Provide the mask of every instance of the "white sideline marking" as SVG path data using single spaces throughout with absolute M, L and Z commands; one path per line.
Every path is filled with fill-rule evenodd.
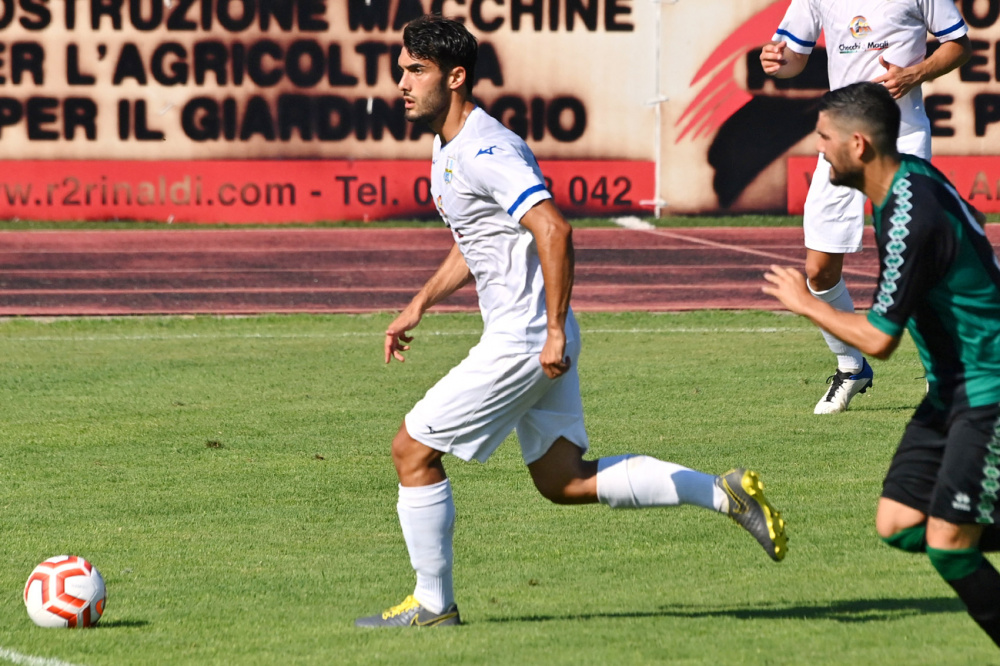
M 68 336 L 0 336 L 0 344 L 6 341 L 35 342 L 93 342 L 197 340 L 250 339 L 323 339 L 377 337 L 383 337 L 384 333 L 379 331 L 360 332 L 318 333 L 314 334 L 186 334 Z M 675 327 L 653 328 L 592 328 L 581 327 L 582 332 L 588 334 L 685 334 L 730 333 L 769 334 L 796 332 L 810 332 L 814 329 L 791 327 Z M 451 337 L 456 336 L 481 336 L 482 330 L 437 331 L 414 329 L 412 334 L 419 336 Z
M 23 654 L 6 648 L 0 647 L 0 660 L 26 666 L 77 666 L 75 665 L 58 659 L 32 656 Z
M 612 222 L 621 227 L 634 230 L 651 230 L 656 228 L 655 226 L 635 216 L 624 216 L 620 217 L 612 218 Z
M 658 228 L 648 231 L 652 234 L 716 248 L 754 255 L 777 260 L 787 264 L 798 265 L 802 259 L 772 252 L 764 251 L 710 240 L 673 232 Z M 879 278 L 881 273 L 860 269 L 854 269 L 846 266 L 842 268 L 842 273 L 871 278 Z

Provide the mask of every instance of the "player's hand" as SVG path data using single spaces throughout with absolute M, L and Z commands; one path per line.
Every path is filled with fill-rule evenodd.
M 416 327 L 421 318 L 421 313 L 412 311 L 408 306 L 390 325 L 386 331 L 384 345 L 384 360 L 387 365 L 393 357 L 400 362 L 404 362 L 405 358 L 401 353 L 409 350 L 409 344 L 414 339 L 408 332 Z
M 548 334 L 545 345 L 539 357 L 539 361 L 547 377 L 554 379 L 568 371 L 571 365 L 571 358 L 565 354 L 565 345 L 566 347 L 565 335 L 563 332 L 553 333 L 551 330 Z
M 793 268 L 771 265 L 770 271 L 765 273 L 764 277 L 770 284 L 761 288 L 763 292 L 778 299 L 789 311 L 800 315 L 804 314 L 808 307 L 814 303 L 815 299 L 809 291 L 804 276 Z
M 921 83 L 918 74 L 911 68 L 903 68 L 887 62 L 881 55 L 879 59 L 880 64 L 886 69 L 886 73 L 872 80 L 875 83 L 882 83 L 890 93 L 894 99 L 900 99 Z
M 788 64 L 784 54 L 787 43 L 783 41 L 775 43 L 769 43 L 763 46 L 760 56 L 760 61 L 764 72 L 769 75 L 773 75 L 779 71 L 782 67 Z

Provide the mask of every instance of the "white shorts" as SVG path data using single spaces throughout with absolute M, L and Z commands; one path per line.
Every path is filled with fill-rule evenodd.
M 429 390 L 405 417 L 405 427 L 412 438 L 436 450 L 452 454 L 466 461 L 474 459 L 484 463 L 511 432 L 516 429 L 525 463 L 530 464 L 541 458 L 558 438 L 564 437 L 586 452 L 589 444 L 584 425 L 577 366 L 580 345 L 578 338 L 568 341 L 566 353 L 571 359 L 571 368 L 556 380 L 549 379 L 542 370 L 538 353 L 516 354 L 494 352 L 487 343 L 482 342 L 471 349 L 467 357 Z
M 820 154 L 810 185 L 804 207 L 803 223 L 806 248 L 833 254 L 852 253 L 861 251 L 864 220 L 865 196 L 859 191 L 849 187 L 833 185 L 830 181 L 830 165 Z M 931 150 L 930 132 L 918 131 L 900 137 L 897 141 L 898 150 L 903 153 L 913 154 L 930 160 Z

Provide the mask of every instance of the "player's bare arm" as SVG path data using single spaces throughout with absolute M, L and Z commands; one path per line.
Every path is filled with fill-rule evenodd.
M 405 359 L 402 353 L 409 350 L 409 344 L 414 338 L 408 333 L 419 324 L 423 314 L 430 308 L 470 282 L 473 277 L 456 243 L 444 261 L 435 273 L 387 329 L 384 345 L 385 360 L 387 364 L 394 358 L 402 363 Z
M 787 48 L 787 44 L 785 41 L 769 43 L 763 46 L 760 56 L 760 60 L 763 70 L 767 75 L 782 79 L 795 77 L 803 71 L 809 58 L 808 54 L 800 54 Z
M 895 99 L 899 99 L 921 84 L 939 77 L 963 65 L 971 56 L 971 43 L 967 35 L 958 39 L 942 43 L 930 57 L 923 61 L 908 67 L 901 67 L 888 62 L 880 56 L 879 61 L 886 70 L 885 74 L 873 80 L 874 83 L 883 83 Z
M 865 315 L 840 311 L 828 304 L 813 297 L 806 286 L 805 277 L 793 268 L 772 265 L 764 277 L 770 284 L 763 287 L 763 292 L 776 298 L 791 312 L 807 317 L 817 325 L 843 341 L 858 348 L 864 353 L 880 359 L 885 359 L 892 355 L 900 339 L 889 335 L 879 330 L 869 323 Z
M 574 257 L 571 226 L 562 216 L 551 200 L 544 200 L 532 208 L 522 217 L 521 223 L 534 235 L 546 291 L 546 303 L 548 322 L 547 338 L 539 360 L 547 376 L 555 379 L 569 369 L 569 360 L 565 355 L 565 324 L 569 307 L 574 277 Z

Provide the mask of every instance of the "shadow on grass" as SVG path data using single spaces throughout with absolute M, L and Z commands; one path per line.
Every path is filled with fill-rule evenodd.
M 850 411 L 855 413 L 868 412 L 887 412 L 914 413 L 919 402 L 918 403 L 898 405 L 881 405 L 877 406 L 863 405 L 855 405 Z
M 892 620 L 917 615 L 965 612 L 965 608 L 958 598 L 940 598 L 882 599 L 834 601 L 826 605 L 757 606 L 742 608 L 724 608 L 700 606 L 677 606 L 665 607 L 657 611 L 637 612 L 585 613 L 560 615 L 537 615 L 488 619 L 487 622 L 503 623 L 516 622 L 538 622 L 564 620 L 673 617 L 686 618 L 714 618 L 725 617 L 750 620 L 761 619 L 833 620 L 838 622 L 855 623 Z
M 149 622 L 145 620 L 134 620 L 125 619 L 121 620 L 116 620 L 102 621 L 95 625 L 95 628 L 136 628 L 148 626 Z

